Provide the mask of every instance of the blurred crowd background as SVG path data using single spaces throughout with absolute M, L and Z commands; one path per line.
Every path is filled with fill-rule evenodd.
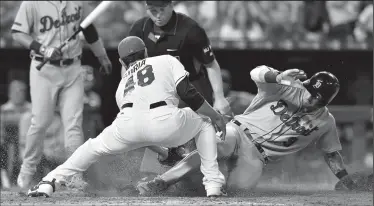
M 284 50 L 296 51 L 300 50 L 331 51 L 352 50 L 373 51 L 373 1 L 238 1 L 234 2 L 224 1 L 176 1 L 175 10 L 193 18 L 205 29 L 212 43 L 212 47 L 218 50 Z M 0 96 L 0 120 L 1 150 L 0 157 L 2 190 L 15 186 L 25 144 L 25 135 L 30 123 L 30 102 L 28 86 L 28 68 L 8 69 L 6 74 L 1 73 Z M 343 148 L 343 156 L 351 171 L 366 170 L 370 172 L 373 168 L 373 105 L 373 68 L 354 71 L 347 75 L 356 76 L 349 80 L 350 88 L 346 94 L 346 99 L 351 99 L 350 106 L 331 108 L 343 114 L 341 118 L 337 118 L 337 126 Z M 300 181 L 332 183 L 337 180 L 327 167 L 320 153 L 312 145 L 306 149 L 266 168 L 264 180 L 273 184 L 280 182 L 294 183 Z M 103 15 L 95 23 L 107 48 L 115 50 L 118 44 L 128 33 L 131 26 L 136 20 L 145 15 L 144 5 L 142 1 L 122 1 L 116 3 Z M 92 65 L 84 65 L 86 73 L 85 94 L 85 106 L 83 126 L 85 139 L 95 137 L 105 126 L 102 116 L 105 111 L 102 107 L 103 96 L 100 91 L 103 85 L 103 80 Z M 54 121 L 50 127 L 44 145 L 44 156 L 39 168 L 39 175 L 41 176 L 64 161 L 62 127 L 58 111 L 56 111 Z M 21 48 L 11 38 L 10 30 L 21 1 L 0 1 L 0 49 L 4 55 L 8 49 Z M 242 113 L 255 95 L 243 89 L 233 90 L 235 68 L 222 69 L 225 93 L 231 104 L 234 112 L 238 114 Z M 93 8 L 101 1 L 88 1 Z M 12 68 L 12 64 L 5 66 Z M 117 89 L 115 85 L 110 88 Z
M 249 46 L 253 48 L 262 48 L 303 49 L 329 49 L 338 50 L 343 48 L 360 49 L 372 48 L 373 20 L 373 12 L 372 1 L 234 1 L 175 1 L 175 10 L 193 18 L 205 29 L 214 47 L 223 48 L 231 47 L 240 49 L 244 49 Z M 107 47 L 116 47 L 118 43 L 127 34 L 131 26 L 136 20 L 145 15 L 144 3 L 140 1 L 119 1 L 111 6 L 108 11 L 111 15 L 103 15 L 95 22 Z M 20 1 L 2 1 L 0 8 L 1 20 L 0 47 L 20 46 L 13 41 L 9 32 L 20 3 Z M 96 7 L 101 1 L 88 1 L 91 7 Z

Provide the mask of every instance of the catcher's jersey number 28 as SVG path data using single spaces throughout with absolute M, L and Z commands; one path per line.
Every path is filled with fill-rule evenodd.
M 126 96 L 127 93 L 135 89 L 135 85 L 137 85 L 143 87 L 150 85 L 155 79 L 155 75 L 154 74 L 152 65 L 145 65 L 145 67 L 140 70 L 137 70 L 140 67 L 136 67 L 132 68 L 134 71 L 135 72 L 136 71 L 136 75 L 132 74 L 127 81 L 125 86 L 123 95 Z M 134 77 L 135 75 L 135 79 L 134 81 Z

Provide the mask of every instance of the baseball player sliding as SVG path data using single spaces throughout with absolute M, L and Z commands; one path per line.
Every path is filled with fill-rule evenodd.
M 208 196 L 220 196 L 225 195 L 221 188 L 225 183 L 225 178 L 218 168 L 217 158 L 217 149 L 214 124 L 225 134 L 225 123 L 223 117 L 210 106 L 188 80 L 188 73 L 180 62 L 174 57 L 166 55 L 147 58 L 147 53 L 144 42 L 138 37 L 130 36 L 120 42 L 118 49 L 121 64 L 126 70 L 116 92 L 116 99 L 120 111 L 113 123 L 109 126 L 96 138 L 90 139 L 77 149 L 67 161 L 52 171 L 37 185 L 28 191 L 28 196 L 50 196 L 62 184 L 68 180 L 70 176 L 88 169 L 91 164 L 95 162 L 102 156 L 119 154 L 150 145 L 173 147 L 181 145 L 195 137 L 198 152 L 201 158 L 201 171 L 204 175 L 203 182 Z M 189 104 L 190 108 L 178 109 L 179 97 L 184 101 Z M 210 118 L 200 117 L 197 113 L 204 115 Z
M 345 179 L 346 186 L 351 189 L 355 189 L 355 184 L 348 175 L 339 152 L 342 148 L 337 133 L 334 117 L 329 112 L 326 106 L 330 103 L 339 91 L 339 83 L 337 78 L 329 72 L 320 72 L 303 82 L 298 79 L 305 79 L 306 75 L 302 70 L 292 69 L 281 72 L 266 66 L 258 66 L 250 72 L 251 77 L 258 87 L 258 93 L 243 114 L 237 115 L 226 126 L 227 135 L 225 141 L 218 141 L 218 160 L 225 160 L 229 167 L 227 181 L 228 190 L 233 191 L 253 188 L 261 177 L 264 166 L 267 162 L 298 151 L 315 142 L 325 154 L 325 159 L 332 171 L 339 179 Z M 199 167 L 200 162 L 196 152 L 192 152 L 179 163 L 162 175 L 147 182 L 142 182 L 137 185 L 137 189 L 144 195 L 154 194 L 165 189 L 170 185 L 178 181 L 195 169 Z
M 68 155 L 72 154 L 83 142 L 82 131 L 82 117 L 84 89 L 84 78 L 80 60 L 82 52 L 82 43 L 80 39 L 76 38 L 69 42 L 61 51 L 56 48 L 60 46 L 65 39 L 69 38 L 79 27 L 81 21 L 88 13 L 88 7 L 87 3 L 76 1 L 26 1 L 22 2 L 12 27 L 12 34 L 14 39 L 24 47 L 31 50 L 30 81 L 30 91 L 32 103 L 32 121 L 26 137 L 26 143 L 25 154 L 19 175 L 17 181 L 18 186 L 22 188 L 28 188 L 42 155 L 43 149 L 43 139 L 46 135 L 46 130 L 51 122 L 56 105 L 60 110 L 65 132 L 65 139 L 66 151 Z M 82 31 L 85 38 L 94 54 L 98 59 L 107 74 L 111 72 L 111 63 L 108 58 L 102 42 L 99 37 L 95 28 L 92 24 Z M 45 59 L 49 59 L 48 63 L 39 70 L 35 68 Z

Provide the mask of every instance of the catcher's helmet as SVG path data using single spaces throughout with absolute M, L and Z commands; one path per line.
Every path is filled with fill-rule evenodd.
M 315 96 L 320 95 L 322 98 L 320 102 L 320 106 L 325 106 L 329 104 L 337 94 L 339 92 L 340 86 L 338 79 L 331 73 L 329 72 L 323 71 L 315 74 L 309 79 L 303 82 L 304 87 L 309 91 L 312 96 Z

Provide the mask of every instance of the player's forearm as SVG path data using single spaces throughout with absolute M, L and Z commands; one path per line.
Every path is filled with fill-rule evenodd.
M 195 111 L 199 114 L 201 114 L 207 116 L 214 122 L 221 117 L 218 116 L 220 115 L 217 111 L 212 108 L 208 102 L 204 100 L 204 102 L 200 107 L 200 108 Z
M 280 73 L 280 72 L 274 69 L 264 65 L 262 65 L 253 69 L 250 73 L 251 79 L 256 82 L 263 83 L 277 83 L 277 77 Z
M 107 54 L 105 48 L 101 39 L 99 38 L 98 40 L 90 44 L 89 45 L 90 50 L 93 52 L 96 57 L 100 57 L 108 55 Z
M 223 88 L 222 77 L 219 64 L 218 63 L 215 59 L 214 61 L 209 64 L 205 65 L 207 68 L 208 77 L 211 83 L 211 84 L 215 99 L 224 98 Z
M 344 183 L 347 188 L 351 190 L 355 188 L 355 184 L 351 177 L 349 176 L 345 168 L 343 160 L 339 152 L 337 150 L 336 152 L 328 153 L 325 154 L 325 160 L 329 166 L 331 170 L 339 180 L 344 178 Z
M 326 162 L 330 168 L 333 173 L 334 173 L 336 177 L 340 179 L 347 175 L 348 175 L 344 165 L 343 159 L 338 151 L 330 153 L 326 153 L 324 156 Z
M 12 37 L 14 40 L 15 41 L 22 45 L 24 48 L 31 49 L 30 47 L 32 43 L 34 40 L 31 36 L 25 33 L 21 32 L 12 32 Z M 38 50 L 37 52 L 39 52 Z

